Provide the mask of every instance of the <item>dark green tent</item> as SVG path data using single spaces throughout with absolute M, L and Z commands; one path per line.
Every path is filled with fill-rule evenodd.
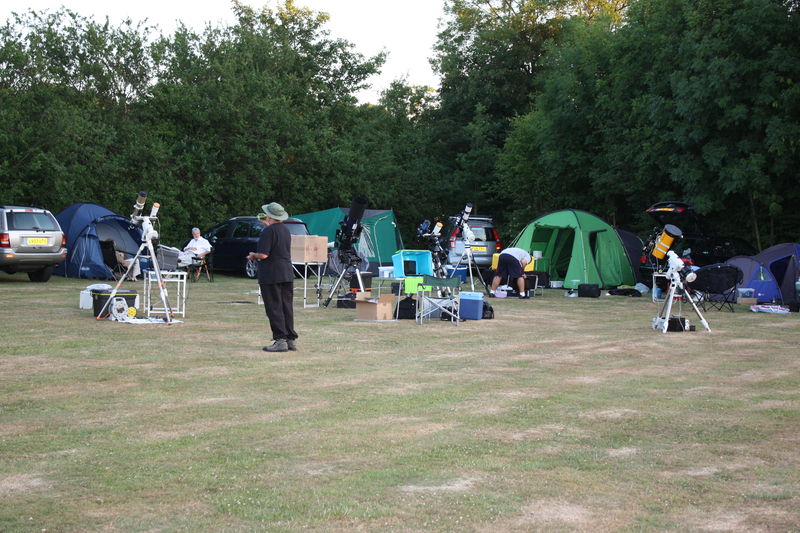
M 372 264 L 391 264 L 393 254 L 398 250 L 403 249 L 402 239 L 397 227 L 396 219 L 392 210 L 380 210 L 366 209 L 361 220 L 362 234 L 355 248 Z M 326 236 L 330 242 L 334 242 L 336 233 L 340 223 L 348 213 L 349 209 L 337 207 L 321 211 L 297 215 L 294 216 L 306 223 L 310 234 Z
M 551 213 L 534 220 L 517 236 L 512 246 L 527 250 L 533 255 L 534 250 L 541 252 L 543 259 L 536 262 L 535 269 L 547 271 L 551 280 L 563 281 L 565 287 L 575 289 L 581 284 L 592 283 L 604 288 L 635 284 L 634 270 L 630 259 L 616 230 L 599 217 L 583 211 L 569 209 Z

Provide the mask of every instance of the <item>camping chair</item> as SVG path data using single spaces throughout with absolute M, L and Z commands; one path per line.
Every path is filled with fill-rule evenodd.
M 698 302 L 705 312 L 707 306 L 712 309 L 723 310 L 726 306 L 732 313 L 734 309 L 736 287 L 743 280 L 743 273 L 738 267 L 728 264 L 716 264 L 703 267 L 695 271 L 696 279 L 686 285 L 699 293 Z
M 444 278 L 439 278 L 427 275 L 421 275 L 422 279 L 417 288 L 416 317 L 416 324 L 422 324 L 425 319 L 430 320 L 435 315 L 448 317 L 456 326 L 460 320 L 460 312 L 459 308 L 460 298 L 459 294 L 461 283 L 460 277 Z
M 114 242 L 111 240 L 101 240 L 99 242 L 104 264 L 111 270 L 114 279 L 118 279 L 126 273 L 127 269 L 126 265 L 118 261 Z
M 190 280 L 196 282 L 204 274 L 209 282 L 213 282 L 213 248 L 209 253 L 202 257 L 195 257 L 190 265 L 187 266 L 187 273 Z

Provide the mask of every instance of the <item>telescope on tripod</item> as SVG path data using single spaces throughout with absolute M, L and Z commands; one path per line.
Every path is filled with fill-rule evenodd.
M 153 244 L 153 240 L 157 240 L 159 236 L 152 223 L 158 220 L 157 215 L 160 208 L 160 203 L 153 203 L 149 216 L 142 215 L 147 197 L 147 192 L 140 191 L 134 205 L 134 210 L 130 217 L 131 227 L 140 226 L 142 231 L 142 243 L 133 259 L 130 263 L 125 273 L 120 277 L 104 305 L 96 317 L 99 320 L 105 318 L 105 311 L 114 301 L 119 288 L 127 277 L 145 251 L 149 252 L 150 259 L 157 279 L 160 297 L 166 311 L 164 322 L 173 323 L 173 312 L 169 303 L 167 291 L 161 275 L 161 271 Z M 115 311 L 112 316 L 119 318 L 116 307 L 110 308 Z
M 442 238 L 441 231 L 444 225 L 440 222 L 436 222 L 431 228 L 431 222 L 426 219 L 420 225 L 417 229 L 417 237 L 428 242 L 428 248 L 432 255 L 433 271 L 435 277 L 445 278 L 446 274 L 444 270 L 444 265 L 447 260 L 447 253 L 442 246 Z
M 693 272 L 686 272 L 684 263 L 678 255 L 671 249 L 676 240 L 682 238 L 682 231 L 674 225 L 667 224 L 657 239 L 651 243 L 650 254 L 655 260 L 657 264 L 664 260 L 666 269 L 664 273 L 669 285 L 665 299 L 658 316 L 652 319 L 652 328 L 664 332 L 694 330 L 680 314 L 672 315 L 673 308 L 676 301 L 680 306 L 683 300 L 688 300 L 702 325 L 710 332 L 711 328 L 701 313 L 695 301 L 694 291 L 684 284 L 693 282 L 697 275 Z
M 467 203 L 461 213 L 457 218 L 453 227 L 453 236 L 457 235 L 460 230 L 465 248 L 453 270 L 458 272 L 458 268 L 466 261 L 471 290 L 475 291 L 475 283 L 474 279 L 476 274 L 478 280 L 484 285 L 484 289 L 488 294 L 488 289 L 480 274 L 474 261 L 472 246 L 475 240 L 475 235 L 469 226 L 468 221 L 473 207 L 473 203 Z
M 339 223 L 340 227 L 336 232 L 336 237 L 334 246 L 337 260 L 341 271 L 327 298 L 323 303 L 324 308 L 328 306 L 336 293 L 343 279 L 349 281 L 356 277 L 360 291 L 365 291 L 360 268 L 364 260 L 354 247 L 360 238 L 363 229 L 361 222 L 368 202 L 366 198 L 357 196 L 353 200 L 350 208 L 344 219 Z

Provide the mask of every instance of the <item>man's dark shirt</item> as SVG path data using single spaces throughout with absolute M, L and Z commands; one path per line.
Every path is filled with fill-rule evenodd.
M 291 235 L 288 228 L 282 223 L 276 223 L 266 226 L 260 235 L 256 252 L 269 255 L 266 259 L 258 261 L 258 280 L 260 284 L 273 284 L 293 281 L 294 277 L 291 260 Z

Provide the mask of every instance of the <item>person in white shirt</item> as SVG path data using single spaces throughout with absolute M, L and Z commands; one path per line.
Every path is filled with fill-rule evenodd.
M 490 295 L 494 295 L 495 291 L 499 285 L 501 280 L 505 278 L 509 284 L 512 278 L 516 278 L 519 292 L 519 298 L 524 299 L 529 298 L 525 290 L 525 277 L 524 268 L 531 262 L 531 257 L 529 253 L 523 249 L 519 248 L 507 248 L 501 252 L 498 261 L 498 265 L 496 274 L 492 281 Z
M 202 237 L 199 228 L 192 228 L 192 238 L 179 255 L 179 265 L 187 265 L 192 263 L 196 258 L 201 259 L 209 253 L 212 248 L 208 240 Z

